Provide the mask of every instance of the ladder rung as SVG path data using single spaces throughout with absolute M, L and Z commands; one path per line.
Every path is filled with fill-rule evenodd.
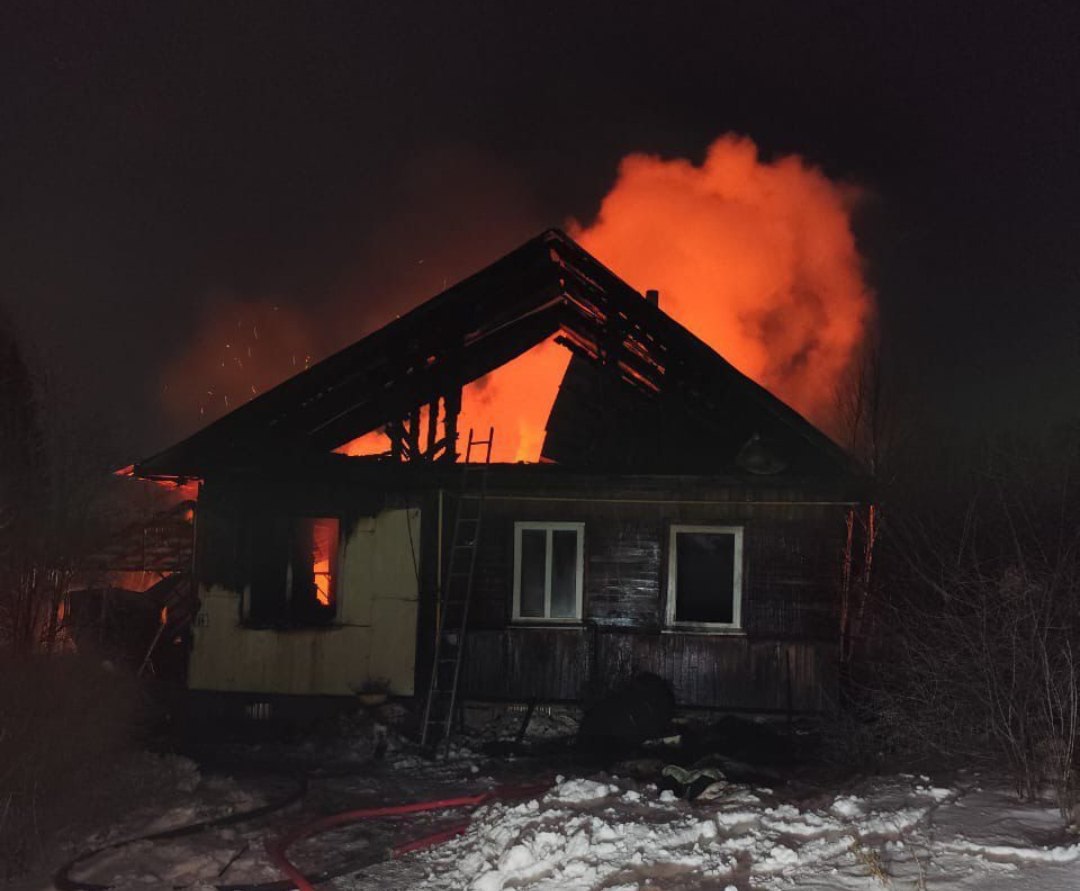
M 488 478 L 485 472 L 490 468 L 494 431 L 492 427 L 485 439 L 473 439 L 474 432 L 470 429 L 467 447 L 463 455 L 459 453 L 461 475 L 459 492 L 448 553 L 449 557 L 438 595 L 437 605 L 439 610 L 435 651 L 429 687 L 429 698 L 422 730 L 424 744 L 436 750 L 447 743 L 452 735 L 467 629 L 467 622 L 472 591 L 476 578 L 476 558 L 479 548 Z M 474 448 L 477 459 L 473 460 Z

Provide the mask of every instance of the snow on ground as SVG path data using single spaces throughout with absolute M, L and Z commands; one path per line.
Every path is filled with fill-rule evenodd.
M 434 849 L 356 869 L 379 859 L 391 845 L 425 835 L 461 818 L 460 811 L 345 827 L 296 845 L 290 856 L 307 872 L 351 866 L 352 873 L 333 882 L 338 891 L 369 889 L 516 891 L 670 889 L 821 889 L 924 888 L 957 891 L 972 889 L 1080 889 L 1080 838 L 1067 832 L 1053 803 L 1019 804 L 1003 785 L 965 774 L 946 783 L 908 774 L 877 778 L 831 791 L 717 781 L 693 803 L 647 782 L 567 766 L 544 793 L 519 800 L 497 800 L 476 810 L 467 833 Z M 465 748 L 456 748 L 446 761 L 434 764 L 395 744 L 384 759 L 313 779 L 305 801 L 264 819 L 157 842 L 138 842 L 101 854 L 75 868 L 76 877 L 123 889 L 266 882 L 280 877 L 265 855 L 265 841 L 316 817 L 346 809 L 470 794 L 499 786 L 533 782 L 549 768 L 531 758 L 495 762 Z M 253 807 L 282 795 L 283 783 L 215 775 L 176 758 L 166 766 L 181 779 L 157 813 L 137 812 L 122 824 L 102 830 L 92 841 L 97 844 Z
M 788 802 L 769 789 L 718 783 L 708 801 L 689 803 L 666 791 L 614 777 L 562 778 L 545 797 L 524 802 L 492 804 L 478 811 L 466 835 L 406 862 L 383 865 L 342 883 L 345 888 L 413 888 L 434 891 L 469 888 L 475 891 L 582 889 L 738 889 L 907 887 L 945 889 L 1080 888 L 1080 844 L 1064 832 L 1055 806 L 1017 805 L 1003 788 L 976 786 L 974 780 L 941 788 L 924 777 L 902 776 L 871 781 L 854 790 L 801 803 Z

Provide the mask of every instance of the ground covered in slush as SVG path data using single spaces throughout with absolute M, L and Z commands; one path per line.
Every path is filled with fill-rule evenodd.
M 291 804 L 252 820 L 215 826 L 197 834 L 121 845 L 79 862 L 69 873 L 75 881 L 129 889 L 258 885 L 282 878 L 266 853 L 266 843 L 317 818 L 345 810 L 467 795 L 503 787 L 511 791 L 470 811 L 447 811 L 346 825 L 294 844 L 288 855 L 306 874 L 335 873 L 323 887 L 430 891 L 526 889 L 820 889 L 1080 889 L 1080 838 L 1066 826 L 1052 800 L 1021 805 L 1001 777 L 960 772 L 944 776 L 897 774 L 820 782 L 806 775 L 757 774 L 744 763 L 718 759 L 697 778 L 666 770 L 664 749 L 597 767 L 562 749 L 531 756 L 481 754 L 482 736 L 455 747 L 445 760 L 432 763 L 391 735 L 384 757 L 372 757 L 379 746 L 366 739 L 335 743 L 332 752 L 311 743 L 244 748 L 198 763 L 171 755 L 160 759 L 164 791 L 153 807 L 140 809 L 86 837 L 68 838 L 57 862 L 86 849 L 296 798 Z M 472 817 L 464 833 L 432 848 L 387 860 L 389 849 Z M 304 796 L 295 796 L 302 772 L 307 777 Z M 522 798 L 521 788 L 541 783 Z

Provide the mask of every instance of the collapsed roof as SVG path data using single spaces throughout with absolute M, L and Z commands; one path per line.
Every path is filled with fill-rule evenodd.
M 134 466 L 136 475 L 154 478 L 202 478 L 222 472 L 284 465 L 322 455 L 367 432 L 395 424 L 442 398 L 460 407 L 460 389 L 553 336 L 574 354 L 549 418 L 541 460 L 576 468 L 645 473 L 797 472 L 800 476 L 845 474 L 852 469 L 850 458 L 820 431 L 611 272 L 560 230 L 548 230 L 484 269 L 434 297 L 379 330 L 269 390 L 176 445 Z M 455 431 L 450 424 L 442 457 L 453 461 Z

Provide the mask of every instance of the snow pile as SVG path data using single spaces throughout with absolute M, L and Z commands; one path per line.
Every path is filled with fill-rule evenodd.
M 691 802 L 668 791 L 621 776 L 560 776 L 544 794 L 528 800 L 499 800 L 476 810 L 467 833 L 436 848 L 366 867 L 373 853 L 424 836 L 462 818 L 461 810 L 345 827 L 298 844 L 292 854 L 309 874 L 336 864 L 363 870 L 337 880 L 338 888 L 499 891 L 605 891 L 755 888 L 865 889 L 879 887 L 933 888 L 937 891 L 1001 891 L 1009 887 L 1036 887 L 1050 891 L 1076 890 L 1080 840 L 1068 833 L 1052 803 L 1017 803 L 1005 783 L 984 788 L 971 775 L 945 786 L 911 774 L 871 780 L 855 787 L 799 796 L 724 780 L 711 784 L 712 796 Z M 270 820 L 216 828 L 196 836 L 135 843 L 103 853 L 78 865 L 77 877 L 123 888 L 273 881 L 281 877 L 265 855 L 266 838 L 346 805 L 424 801 L 493 787 L 499 782 L 521 782 L 522 775 L 478 776 L 467 749 L 456 749 L 451 761 L 411 765 L 407 757 L 392 757 L 375 771 L 314 781 L 303 810 L 282 812 Z M 167 805 L 155 815 L 133 813 L 126 829 L 167 826 L 247 808 L 265 798 L 268 788 L 245 789 L 229 778 L 202 776 L 188 763 L 162 761 L 158 767 L 174 786 Z
M 999 819 L 1009 806 L 1001 790 L 971 813 L 961 801 L 970 790 L 937 787 L 923 777 L 903 776 L 872 782 L 856 792 L 824 797 L 805 805 L 779 801 L 770 789 L 726 784 L 713 801 L 690 803 L 655 788 L 609 777 L 560 779 L 544 798 L 520 803 L 494 804 L 478 811 L 465 836 L 420 858 L 426 877 L 415 876 L 409 886 L 431 891 L 466 888 L 478 891 L 578 889 L 724 887 L 876 887 L 902 881 L 922 888 L 931 878 L 940 888 L 989 881 L 997 875 L 1012 881 L 1018 868 L 1038 868 L 1046 888 L 1073 887 L 1071 873 L 1047 873 L 1047 868 L 1080 861 L 1080 846 L 1073 838 L 1042 845 L 1030 843 L 1031 826 L 1052 818 L 1050 808 L 1016 809 L 1027 823 L 1002 827 Z M 1011 842 L 995 841 L 987 826 L 996 826 Z M 949 810 L 949 818 L 936 826 L 941 809 Z

